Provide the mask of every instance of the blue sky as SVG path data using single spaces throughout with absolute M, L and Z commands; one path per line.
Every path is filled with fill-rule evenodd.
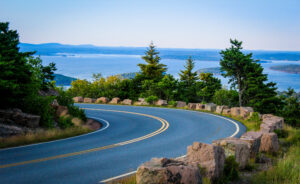
M 9 21 L 11 28 L 18 30 L 22 42 L 31 43 L 38 43 L 57 42 L 67 44 L 92 44 L 100 46 L 147 46 L 152 40 L 158 47 L 179 48 L 224 48 L 229 46 L 229 38 L 235 38 L 244 41 L 244 49 L 267 50 L 300 50 L 300 0 L 0 0 L 0 21 Z

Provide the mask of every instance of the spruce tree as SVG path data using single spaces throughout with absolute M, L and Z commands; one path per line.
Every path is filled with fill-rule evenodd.
M 163 78 L 164 73 L 167 71 L 166 65 L 160 63 L 160 60 L 159 53 L 156 49 L 152 42 L 149 46 L 149 47 L 145 53 L 145 54 L 146 55 L 141 58 L 148 64 L 138 64 L 141 70 L 141 74 L 145 79 L 150 80 L 158 81 Z

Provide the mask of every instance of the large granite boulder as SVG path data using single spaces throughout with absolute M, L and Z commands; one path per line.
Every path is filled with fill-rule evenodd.
M 228 106 L 216 106 L 216 113 L 221 114 L 222 114 L 224 109 L 229 109 Z
M 85 97 L 83 101 L 85 103 L 95 103 L 96 99 L 92 98 L 89 98 Z
M 116 97 L 114 98 L 108 103 L 112 104 L 116 104 L 120 103 L 120 98 Z
M 2 122 L 0 119 L 0 137 L 7 137 L 16 135 L 20 135 L 24 133 L 23 129 L 20 127 L 12 125 L 2 124 Z
M 216 110 L 216 106 L 217 108 L 216 104 L 212 103 L 207 103 L 209 104 L 205 104 L 205 109 L 206 111 L 215 112 Z
M 205 104 L 197 103 L 196 106 L 196 110 L 205 110 Z
M 265 114 L 263 115 L 262 116 L 262 122 L 263 122 L 260 126 L 261 131 L 267 133 L 272 132 L 277 129 L 282 130 L 284 125 L 284 119 L 281 117 L 275 116 L 271 114 Z
M 177 101 L 177 103 L 176 107 L 178 108 L 182 108 L 186 106 L 186 102 L 182 101 Z
M 256 154 L 259 152 L 261 140 L 262 134 L 262 132 L 258 132 L 251 131 L 244 133 L 241 137 L 240 139 L 248 143 L 248 146 L 250 150 L 250 156 L 251 158 L 255 158 Z
M 278 137 L 276 133 L 264 133 L 262 136 L 261 140 L 260 149 L 261 152 L 267 152 L 271 153 L 276 152 L 279 150 L 279 146 Z
M 203 143 L 195 142 L 192 144 L 194 145 L 188 146 L 187 151 L 187 160 L 190 165 L 195 164 L 204 169 L 205 173 L 206 176 L 212 180 L 213 180 L 221 176 L 223 171 L 225 159 L 225 155 L 224 150 L 222 147 Z
M 231 109 L 229 108 L 223 108 L 222 113 L 224 115 L 231 115 Z
M 196 108 L 196 103 L 188 103 L 188 109 L 190 109 L 195 110 Z
M 83 97 L 79 96 L 80 97 L 74 97 L 73 99 L 74 103 L 83 103 L 84 101 Z
M 240 107 L 232 107 L 231 110 L 231 116 L 235 117 L 239 117 L 240 115 Z
M 249 161 L 250 157 L 250 150 L 247 143 L 237 138 L 229 137 L 230 138 L 226 138 L 213 141 L 213 145 L 218 146 L 222 146 L 225 151 L 225 157 L 234 156 L 236 160 L 237 163 L 239 163 L 239 167 L 240 169 L 244 169 Z
M 121 103 L 121 104 L 126 105 L 132 105 L 132 103 L 133 103 L 131 99 L 124 99 Z
M 100 103 L 107 104 L 109 101 L 110 100 L 106 97 L 101 97 L 97 99 L 96 102 L 96 103 Z
M 0 109 L 0 118 L 1 118 L 6 122 L 13 122 L 13 124 L 14 124 L 31 128 L 35 128 L 39 127 L 40 118 L 41 118 L 40 116 L 24 113 L 19 109 L 10 109 L 4 110 Z
M 59 105 L 56 109 L 56 116 L 58 117 L 65 116 L 69 114 L 68 108 L 65 106 L 63 106 Z
M 143 98 L 138 98 L 138 101 L 133 104 L 136 105 L 149 105 L 148 101 L 147 103 L 146 100 Z
M 245 119 L 249 118 L 254 111 L 252 107 L 240 107 L 240 116 L 244 119 Z
M 168 105 L 167 100 L 164 100 L 161 99 L 157 100 L 154 104 L 158 106 L 167 106 Z
M 136 178 L 137 184 L 175 184 L 173 183 L 180 184 L 200 184 L 202 183 L 202 179 L 200 173 L 199 167 L 198 167 L 194 165 L 187 165 L 186 163 L 179 161 L 171 159 L 163 158 L 153 158 L 152 160 L 141 165 L 138 169 L 136 174 Z

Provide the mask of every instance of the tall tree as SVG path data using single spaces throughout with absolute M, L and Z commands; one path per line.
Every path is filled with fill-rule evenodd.
M 34 53 L 32 52 L 24 52 L 26 53 L 19 52 L 18 43 L 19 45 L 19 37 L 17 31 L 13 30 L 9 30 L 9 23 L 0 23 L 0 90 L 3 97 L 0 102 L 0 107 L 14 107 L 12 106 L 18 107 L 22 102 L 23 98 L 26 94 L 31 93 L 31 89 L 30 85 L 28 85 L 32 83 L 32 70 L 31 66 L 28 62 L 27 58 Z
M 199 96 L 203 102 L 211 102 L 214 95 L 216 91 L 221 89 L 221 80 L 212 76 L 214 75 L 211 73 L 200 73 L 199 77 L 200 79 L 200 80 L 197 85 L 198 87 L 199 85 L 197 92 L 197 96 Z
M 179 99 L 187 102 L 191 102 L 196 100 L 196 89 L 195 85 L 198 79 L 197 74 L 197 72 L 193 72 L 194 66 L 195 66 L 194 62 L 191 57 L 189 57 L 184 67 L 185 67 L 185 70 L 181 70 L 179 74 L 180 78 L 179 88 L 178 91 Z
M 152 42 L 149 46 L 149 47 L 145 53 L 145 54 L 146 55 L 141 58 L 148 64 L 138 64 L 141 70 L 141 75 L 146 79 L 157 81 L 160 81 L 158 80 L 162 79 L 163 75 L 167 70 L 166 65 L 160 63 L 160 60 L 159 53 L 156 49 Z
M 229 78 L 229 83 L 231 83 L 232 87 L 237 87 L 239 95 L 239 105 L 242 106 L 244 105 L 243 97 L 244 93 L 247 88 L 247 78 L 249 70 L 253 61 L 252 57 L 252 53 L 246 54 L 242 53 L 242 42 L 237 41 L 239 40 L 234 40 L 230 39 L 231 47 L 221 51 L 220 53 L 222 57 L 221 61 L 220 59 L 221 71 L 223 72 L 222 75 Z

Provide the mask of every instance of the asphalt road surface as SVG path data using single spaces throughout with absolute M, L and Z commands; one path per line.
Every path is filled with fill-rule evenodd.
M 100 121 L 104 125 L 101 129 L 92 133 L 71 138 L 51 142 L 5 149 L 0 149 L 0 183 L 5 184 L 26 183 L 30 184 L 39 183 L 37 184 L 46 183 L 52 184 L 65 183 L 99 183 L 103 180 L 136 170 L 138 166 L 154 157 L 178 157 L 186 154 L 187 146 L 196 141 L 206 143 L 210 143 L 214 140 L 231 136 L 238 137 L 247 130 L 241 123 L 230 119 L 211 114 L 193 111 L 175 109 L 131 106 L 105 105 L 84 104 L 76 104 L 85 109 L 87 116 Z

